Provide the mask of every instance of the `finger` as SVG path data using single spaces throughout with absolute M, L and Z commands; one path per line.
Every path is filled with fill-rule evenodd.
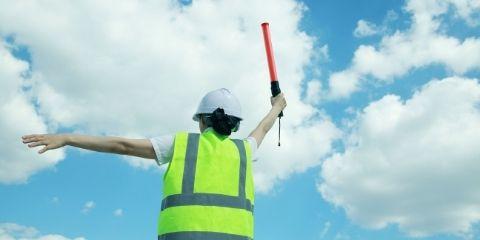
M 40 141 L 42 140 L 37 137 L 33 137 L 31 138 L 30 138 L 22 140 L 23 143 L 27 143 Z
M 30 140 L 34 138 L 34 136 L 23 136 L 22 139 L 23 141 L 28 140 Z
M 23 139 L 34 138 L 32 137 L 37 137 L 40 135 L 38 134 L 31 134 L 30 135 L 26 135 L 22 136 Z
M 28 147 L 34 147 L 42 145 L 46 145 L 46 143 L 41 141 L 37 142 L 36 142 L 29 144 L 28 143 Z
M 33 137 L 23 140 L 24 143 L 27 143 L 40 141 L 44 141 L 45 138 L 42 136 L 36 136 L 34 137 Z
M 24 143 L 26 141 L 32 142 L 30 141 L 38 141 L 44 139 L 44 137 L 39 135 L 34 135 L 36 136 L 32 136 L 25 138 L 23 138 Z
M 23 139 L 29 138 L 35 135 L 31 134 L 29 135 L 23 135 L 22 138 Z
M 48 150 L 48 146 L 46 146 L 37 152 L 39 153 L 40 154 L 41 154 Z

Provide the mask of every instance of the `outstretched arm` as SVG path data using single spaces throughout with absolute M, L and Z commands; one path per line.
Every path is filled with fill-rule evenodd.
M 271 101 L 272 107 L 270 111 L 268 113 L 258 125 L 250 134 L 249 137 L 253 137 L 255 138 L 257 143 L 257 147 L 260 146 L 260 145 L 268 131 L 270 130 L 281 111 L 287 106 L 283 93 L 279 93 L 276 97 L 271 97 Z
M 29 135 L 22 136 L 23 143 L 28 144 L 28 147 L 44 146 L 38 153 L 43 153 L 49 150 L 67 146 L 67 145 L 80 148 L 94 151 L 111 153 L 134 156 L 145 158 L 154 159 L 155 155 L 153 147 L 148 139 L 131 139 L 118 137 L 102 136 L 93 136 L 73 134 L 35 134 Z

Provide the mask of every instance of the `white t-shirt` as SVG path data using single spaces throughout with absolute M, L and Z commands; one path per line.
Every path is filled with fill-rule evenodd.
M 158 165 L 164 164 L 170 162 L 173 156 L 174 140 L 176 134 L 167 134 L 169 135 L 164 135 L 156 137 L 153 137 L 149 139 L 154 149 L 156 157 L 156 161 Z M 249 137 L 245 139 L 250 143 L 252 156 L 252 159 L 255 159 L 255 153 L 257 149 L 257 144 L 256 139 L 252 137 Z M 211 127 L 208 128 L 203 131 L 211 128 Z

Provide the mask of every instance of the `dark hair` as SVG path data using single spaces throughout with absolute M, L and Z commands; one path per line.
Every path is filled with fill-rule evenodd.
M 218 107 L 215 111 L 210 114 L 206 114 L 205 122 L 208 127 L 213 127 L 214 130 L 220 134 L 225 135 L 230 135 L 233 129 L 234 131 L 238 130 L 240 119 L 236 117 L 225 114 L 224 109 Z

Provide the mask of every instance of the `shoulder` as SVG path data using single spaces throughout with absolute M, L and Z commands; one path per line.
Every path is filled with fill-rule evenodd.
M 248 137 L 244 139 L 250 144 L 251 154 L 254 155 L 255 155 L 256 152 L 258 147 L 257 144 L 256 139 L 253 137 Z
M 248 137 L 243 140 L 245 140 L 252 146 L 250 147 L 257 149 L 257 143 L 255 138 L 253 137 Z
M 159 146 L 161 147 L 168 146 L 172 144 L 176 134 L 164 134 L 166 135 L 162 135 L 149 138 L 150 141 L 154 147 L 154 148 Z
M 150 141 L 154 150 L 156 157 L 157 164 L 160 165 L 166 163 L 170 161 L 171 154 L 174 143 L 174 141 L 176 134 L 164 134 L 166 135 L 162 135 L 149 138 Z
M 233 140 L 237 140 L 242 141 L 249 145 L 250 147 L 251 154 L 254 155 L 257 150 L 257 143 L 255 138 L 253 137 L 246 137 L 248 138 L 240 139 L 231 139 Z

